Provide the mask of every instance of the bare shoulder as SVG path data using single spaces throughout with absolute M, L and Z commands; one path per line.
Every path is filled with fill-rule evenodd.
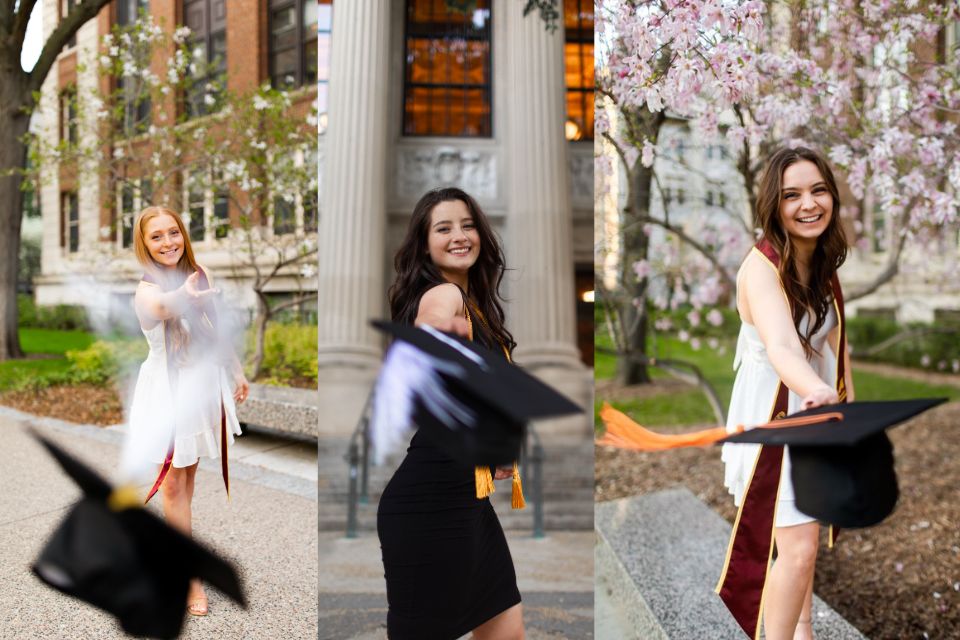
M 427 290 L 422 296 L 419 304 L 418 315 L 429 313 L 433 315 L 451 316 L 462 315 L 463 300 L 461 290 L 453 283 L 444 283 Z
M 742 287 L 748 290 L 759 288 L 780 287 L 779 274 L 773 263 L 757 250 L 751 250 L 741 266 L 738 275 L 738 280 Z
M 421 298 L 421 306 L 426 302 L 431 303 L 439 303 L 447 305 L 452 303 L 458 306 L 462 305 L 462 297 L 461 290 L 454 283 L 444 283 L 433 287 L 425 292 Z

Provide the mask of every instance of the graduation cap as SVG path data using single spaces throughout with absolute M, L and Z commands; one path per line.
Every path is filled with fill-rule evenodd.
M 798 510 L 823 522 L 846 528 L 866 527 L 879 523 L 892 512 L 898 497 L 892 444 L 884 431 L 944 402 L 945 398 L 891 401 L 869 401 L 818 407 L 748 429 L 740 425 L 734 435 L 722 427 L 688 434 L 666 435 L 648 431 L 608 405 L 600 413 L 609 430 L 597 443 L 636 450 L 654 450 L 721 443 L 756 443 L 770 446 L 790 445 L 791 475 Z
M 143 508 L 141 500 L 131 488 L 114 490 L 98 474 L 49 440 L 33 432 L 64 470 L 81 488 L 84 495 L 72 508 L 48 541 L 31 569 L 46 584 L 66 594 L 87 602 L 116 616 L 125 632 L 138 636 L 173 640 L 179 635 L 183 622 L 190 578 L 202 578 L 245 608 L 246 602 L 234 568 L 228 563 Z
M 414 425 L 427 432 L 430 438 L 455 458 L 468 465 L 503 465 L 513 463 L 519 456 L 525 423 L 535 419 L 580 413 L 584 410 L 558 392 L 507 360 L 504 355 L 457 336 L 441 332 L 428 326 L 418 328 L 402 324 L 372 321 L 373 327 L 397 339 L 388 351 L 374 391 L 374 404 L 371 428 L 375 456 L 378 462 L 389 452 L 405 441 Z

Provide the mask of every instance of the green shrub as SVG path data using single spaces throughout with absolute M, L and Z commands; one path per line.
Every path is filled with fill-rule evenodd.
M 18 309 L 20 325 L 24 327 L 41 328 L 63 330 L 89 329 L 89 322 L 86 311 L 81 305 L 71 305 L 37 306 L 32 296 L 27 294 L 18 294 Z
M 847 322 L 848 341 L 853 348 L 853 355 L 858 358 L 895 365 L 917 368 L 923 368 L 935 371 L 956 372 L 960 367 L 960 329 L 938 324 L 936 333 L 928 333 L 910 337 L 868 357 L 865 355 L 868 349 L 901 332 L 913 329 L 931 328 L 923 323 L 912 323 L 905 325 L 899 325 L 891 320 L 868 318 L 852 318 Z
M 265 331 L 264 356 L 258 383 L 285 385 L 295 382 L 316 381 L 318 375 L 317 352 L 317 329 L 315 324 L 292 324 L 270 323 Z M 254 352 L 254 332 L 251 328 L 246 335 L 248 360 Z

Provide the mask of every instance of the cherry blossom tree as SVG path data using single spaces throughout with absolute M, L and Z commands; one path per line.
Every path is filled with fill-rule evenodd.
M 874 292 L 910 265 L 904 247 L 940 241 L 938 232 L 956 227 L 960 181 L 960 143 L 955 129 L 960 106 L 960 70 L 956 52 L 938 46 L 960 18 L 957 5 L 885 0 L 777 0 L 765 3 L 718 0 L 607 0 L 598 2 L 597 29 L 600 34 L 598 91 L 618 115 L 602 132 L 629 176 L 628 204 L 623 213 L 622 267 L 618 292 L 610 292 L 605 304 L 620 326 L 614 337 L 619 352 L 636 361 L 648 361 L 645 342 L 624 319 L 653 307 L 664 310 L 688 304 L 694 313 L 688 323 L 660 321 L 660 329 L 675 331 L 682 337 L 695 335 L 711 306 L 730 300 L 734 267 L 754 238 L 755 191 L 764 158 L 778 145 L 803 143 L 824 150 L 850 193 L 842 212 L 859 250 L 876 241 L 885 247 L 886 263 L 867 283 L 846 293 L 849 300 Z M 709 220 L 676 220 L 667 201 L 652 214 L 651 200 L 656 194 L 658 159 L 676 161 L 658 137 L 667 119 L 685 122 L 697 144 L 705 146 L 721 141 L 732 151 L 745 196 L 745 209 Z M 655 244 L 653 257 L 631 251 L 631 236 L 658 227 L 672 241 Z M 644 297 L 652 279 L 660 279 L 659 295 Z M 614 163 L 598 161 L 601 170 L 614 171 Z M 955 261 L 948 259 L 946 269 L 955 270 Z

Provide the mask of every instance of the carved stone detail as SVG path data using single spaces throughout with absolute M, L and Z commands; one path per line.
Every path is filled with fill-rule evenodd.
M 459 149 L 447 146 L 426 148 L 401 148 L 397 160 L 397 178 L 396 187 L 398 196 L 403 199 L 416 200 L 428 190 L 443 186 L 458 186 L 477 199 L 490 200 L 497 198 L 496 152 L 492 151 L 469 149 Z

